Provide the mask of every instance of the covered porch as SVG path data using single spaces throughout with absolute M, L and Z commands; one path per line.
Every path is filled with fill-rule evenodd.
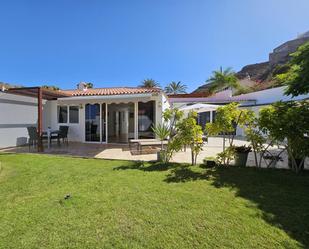
M 69 143 L 84 143 L 91 148 L 91 144 L 97 146 L 109 144 L 127 144 L 130 139 L 141 139 L 154 138 L 154 134 L 152 130 L 153 126 L 162 122 L 162 116 L 163 108 L 166 108 L 167 101 L 164 95 L 158 90 L 122 88 L 118 89 L 95 89 L 84 91 L 52 91 L 37 86 L 32 88 L 17 88 L 6 91 L 11 94 L 20 95 L 31 97 L 37 100 L 37 111 L 35 110 L 33 114 L 37 114 L 37 124 L 31 125 L 36 127 L 39 139 L 44 134 L 51 134 L 57 131 L 64 126 L 68 128 L 68 139 Z M 38 138 L 37 148 L 38 152 L 58 150 L 58 147 L 52 143 L 50 148 L 49 144 L 43 144 Z
M 154 94 L 133 94 L 129 95 L 97 96 L 77 96 L 61 98 L 47 103 L 47 107 L 50 119 L 46 121 L 46 126 L 56 129 L 61 125 L 65 125 L 69 127 L 69 141 L 76 142 L 102 144 L 127 144 L 130 139 L 150 138 L 154 138 L 152 127 L 157 124 L 162 122 L 163 102 L 162 95 Z

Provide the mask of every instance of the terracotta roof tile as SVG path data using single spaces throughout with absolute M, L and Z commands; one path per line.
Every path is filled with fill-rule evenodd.
M 195 98 L 204 97 L 208 97 L 211 95 L 207 93 L 188 93 L 186 94 L 170 94 L 169 93 L 168 98 Z
M 93 96 L 112 95 L 120 95 L 135 94 L 154 93 L 160 93 L 162 89 L 156 88 L 149 88 L 129 87 L 115 87 L 113 88 L 93 88 L 85 90 L 62 90 L 62 92 L 69 94 L 72 96 Z

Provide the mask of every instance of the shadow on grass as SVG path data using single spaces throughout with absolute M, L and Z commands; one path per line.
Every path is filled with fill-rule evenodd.
M 233 167 L 227 168 L 219 168 L 195 171 L 191 169 L 193 167 L 179 167 L 172 170 L 165 180 L 167 183 L 176 182 L 183 182 L 197 180 L 210 180 L 213 186 L 220 188 L 230 188 L 236 191 L 236 196 L 244 198 L 251 201 L 257 205 L 259 209 L 263 211 L 263 219 L 270 224 L 284 230 L 292 238 L 298 241 L 305 248 L 309 248 L 309 172 L 304 172 L 299 175 L 287 170 L 244 168 Z
M 186 166 L 178 166 L 178 167 L 171 170 L 164 181 L 168 183 L 176 183 L 189 181 L 202 180 L 207 180 L 210 178 L 210 174 L 194 171 L 190 168 L 192 167 Z
M 183 164 L 174 163 L 170 163 L 166 164 L 158 162 L 148 162 L 146 163 L 142 161 L 138 161 L 132 164 L 115 167 L 114 170 L 133 170 L 152 171 L 165 171 L 183 166 Z
M 114 170 L 131 170 L 154 171 L 166 171 L 167 174 L 164 180 L 167 183 L 182 183 L 190 181 L 203 180 L 208 180 L 215 188 L 229 188 L 236 192 L 236 196 L 246 199 L 256 204 L 259 209 L 263 211 L 262 217 L 266 222 L 283 230 L 292 238 L 299 242 L 305 248 L 309 248 L 309 172 L 304 172 L 299 175 L 287 170 L 247 168 L 231 167 L 227 168 L 223 167 L 208 169 L 196 166 L 192 167 L 188 165 L 173 163 L 165 165 L 161 163 L 152 163 L 136 162 L 131 164 L 114 168 Z

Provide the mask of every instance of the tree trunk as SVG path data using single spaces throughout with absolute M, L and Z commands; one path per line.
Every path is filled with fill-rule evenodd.
M 259 167 L 258 162 L 257 156 L 257 152 L 256 149 L 253 149 L 255 161 L 256 167 Z
M 192 146 L 191 147 L 191 160 L 193 166 L 194 164 L 194 154 Z

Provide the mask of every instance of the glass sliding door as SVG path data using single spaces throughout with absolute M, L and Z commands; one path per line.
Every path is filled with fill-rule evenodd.
M 153 131 L 152 128 L 155 123 L 155 114 L 156 116 L 155 109 L 155 101 L 151 101 L 147 102 L 138 102 L 138 137 L 142 139 L 143 138 L 154 138 L 155 136 Z
M 108 105 L 108 143 L 128 143 L 129 139 L 133 139 L 134 137 L 134 105 L 133 103 L 119 104 L 113 103 Z
M 85 109 L 85 140 L 91 142 L 100 142 L 100 109 L 101 109 L 99 104 L 86 104 Z

